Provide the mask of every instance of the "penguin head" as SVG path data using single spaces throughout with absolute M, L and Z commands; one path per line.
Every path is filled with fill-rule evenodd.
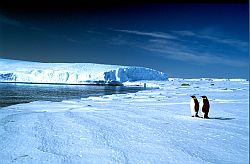
M 194 99 L 196 99 L 196 97 L 194 95 L 190 96 Z
M 207 97 L 205 96 L 201 96 L 202 99 L 207 99 Z

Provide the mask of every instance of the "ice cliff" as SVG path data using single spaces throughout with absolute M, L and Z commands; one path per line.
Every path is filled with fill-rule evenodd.
M 109 65 L 89 63 L 43 63 L 22 61 L 5 59 L 0 59 L 0 82 L 15 82 L 38 83 L 54 83 L 77 84 L 120 84 L 120 83 L 143 80 L 155 80 L 159 81 L 163 80 L 167 80 L 167 76 L 165 73 L 154 70 L 149 68 L 130 66 Z

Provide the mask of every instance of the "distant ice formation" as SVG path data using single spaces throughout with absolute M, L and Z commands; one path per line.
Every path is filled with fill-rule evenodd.
M 109 65 L 89 63 L 45 63 L 31 62 L 15 60 L 4 59 L 0 59 L 0 82 L 14 82 L 37 83 L 54 83 L 77 84 L 120 84 L 125 82 L 129 82 L 143 80 L 153 80 L 160 81 L 168 79 L 166 74 L 152 69 L 141 67 L 129 66 Z

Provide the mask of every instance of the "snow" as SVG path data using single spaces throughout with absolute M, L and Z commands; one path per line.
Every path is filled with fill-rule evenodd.
M 221 78 L 222 79 L 214 78 L 201 78 L 197 79 L 194 78 L 190 79 L 185 79 L 185 81 L 239 81 L 243 82 L 244 81 L 249 81 L 246 79 L 227 79 L 223 78 L 225 79 Z M 169 81 L 173 81 L 184 80 L 183 78 L 168 78 Z
M 43 63 L 22 61 L 5 59 L 0 59 L 0 82 L 14 82 L 37 83 L 51 83 L 74 84 L 120 84 L 126 82 L 136 81 L 141 80 L 167 80 L 167 76 L 165 73 L 154 70 L 149 68 L 130 66 L 106 65 L 102 64 L 86 63 Z
M 60 102 L 39 101 L 0 108 L 0 163 L 122 163 L 164 163 L 174 164 L 185 163 L 189 164 L 222 163 L 230 163 L 245 164 L 249 163 L 249 81 L 235 80 L 197 80 L 173 79 L 173 81 L 147 81 L 135 82 L 134 86 L 146 83 L 149 86 L 158 86 L 158 89 L 146 90 L 135 93 L 107 95 L 100 97 L 91 97 L 78 100 L 67 100 Z M 209 99 L 211 108 L 209 115 L 210 119 L 192 118 L 189 107 L 190 95 L 195 95 L 200 102 L 199 96 L 206 95 Z M 180 86 L 184 83 L 191 86 Z M 133 86 L 133 81 L 128 84 Z

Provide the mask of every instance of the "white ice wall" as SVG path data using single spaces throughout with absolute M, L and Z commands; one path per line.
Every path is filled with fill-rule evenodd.
M 28 62 L 12 60 L 0 59 L 0 82 L 22 82 L 45 83 L 68 83 L 72 84 L 91 83 L 96 83 L 100 82 L 103 83 L 108 83 L 117 82 L 121 83 L 129 81 L 148 80 L 167 80 L 167 74 L 152 69 L 141 67 L 126 66 L 110 65 L 97 64 L 87 63 L 48 63 Z

